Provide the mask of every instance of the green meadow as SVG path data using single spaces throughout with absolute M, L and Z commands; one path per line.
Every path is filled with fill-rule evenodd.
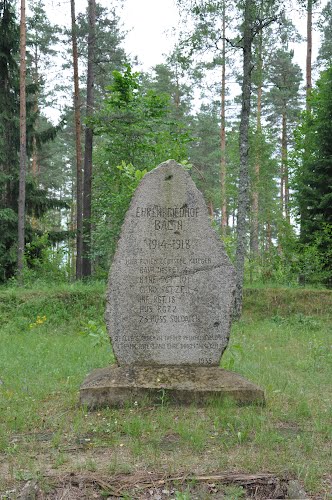
M 280 289 L 246 289 L 242 319 L 233 325 L 230 345 L 222 359 L 222 367 L 239 373 L 265 389 L 267 405 L 239 407 L 229 400 L 213 401 L 205 408 L 169 406 L 166 394 L 160 394 L 160 403 L 154 406 L 143 400 L 121 409 L 104 409 L 92 412 L 78 405 L 79 388 L 86 375 L 94 368 L 106 366 L 114 361 L 111 347 L 107 339 L 103 320 L 105 286 L 102 282 L 89 285 L 68 285 L 20 290 L 7 288 L 0 291 L 0 492 L 3 498 L 15 498 L 8 493 L 28 481 L 36 481 L 44 492 L 51 492 L 55 481 L 69 474 L 87 474 L 98 482 L 98 477 L 132 477 L 138 474 L 161 474 L 165 477 L 179 477 L 212 476 L 220 473 L 239 474 L 271 474 L 284 480 L 297 480 L 311 498 L 331 499 L 332 441 L 332 339 L 331 292 L 322 290 Z M 196 486 L 189 482 L 169 490 L 169 498 L 205 498 L 203 494 L 194 496 Z M 228 484 L 219 498 L 245 498 L 247 493 L 241 486 Z M 128 498 L 143 498 L 127 491 L 121 490 L 117 497 Z M 108 496 L 105 486 L 98 489 L 100 498 Z M 206 496 L 217 494 L 210 490 Z

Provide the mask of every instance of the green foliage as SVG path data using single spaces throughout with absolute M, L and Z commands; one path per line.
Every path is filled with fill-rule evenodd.
M 109 152 L 110 159 L 118 165 L 122 161 L 133 164 L 137 168 L 141 169 L 145 168 L 149 170 L 163 160 L 170 158 L 181 160 L 186 158 L 186 145 L 190 138 L 186 130 L 179 128 L 179 124 L 170 118 L 170 98 L 168 94 L 158 93 L 151 89 L 145 89 L 138 73 L 133 73 L 128 64 L 123 73 L 113 72 L 114 82 L 108 89 L 108 96 L 105 100 L 103 109 L 93 120 L 95 134 L 102 136 L 104 148 Z
M 227 500 L 239 500 L 245 497 L 246 493 L 245 494 L 245 490 L 242 486 L 232 485 L 228 485 L 230 486 L 225 486 L 223 490 L 224 494 L 224 499 Z
M 92 343 L 94 347 L 99 346 L 105 346 L 110 347 L 110 339 L 106 331 L 106 328 L 104 324 L 101 324 L 93 320 L 89 320 L 83 327 L 81 333 L 82 335 L 90 337 L 92 339 Z
M 287 49 L 279 49 L 274 51 L 270 59 L 269 64 L 268 79 L 272 85 L 270 89 L 267 93 L 264 100 L 268 108 L 267 118 L 273 127 L 280 131 L 282 127 L 281 123 L 283 115 L 287 123 L 287 144 L 291 143 L 291 130 L 298 122 L 300 111 L 300 98 L 299 91 L 302 79 L 302 74 L 300 66 L 293 62 L 294 52 Z
M 19 32 L 18 25 L 16 20 L 14 7 L 11 2 L 2 2 L 0 5 L 0 183 L 2 194 L 1 199 L 10 197 L 9 188 L 8 184 L 13 180 L 13 170 L 17 163 L 16 154 L 19 148 L 19 132 L 18 128 L 19 106 L 19 77 L 18 66 L 16 61 L 19 48 Z
M 193 119 L 192 126 L 193 142 L 189 145 L 190 158 L 195 167 L 193 170 L 193 178 L 198 187 L 203 193 L 207 202 L 212 202 L 213 206 L 217 208 L 221 206 L 219 183 L 215 181 L 219 178 L 219 174 L 221 157 L 220 146 L 220 132 L 219 119 L 220 111 L 216 105 L 202 105 L 200 110 Z M 227 185 L 228 191 L 232 190 L 232 178 L 230 174 Z M 230 192 L 227 192 L 227 199 L 230 200 Z M 232 167 L 228 170 L 232 173 Z
M 301 226 L 301 241 L 303 245 L 311 245 L 310 250 L 306 250 L 307 255 L 317 254 L 314 263 L 319 276 L 324 276 L 325 283 L 330 283 L 332 279 L 332 261 L 331 257 L 332 235 L 332 148 L 331 143 L 332 127 L 331 123 L 332 103 L 332 67 L 322 73 L 311 98 L 312 113 L 304 117 L 304 123 L 297 131 L 297 153 L 294 158 L 296 173 L 295 181 Z
M 323 62 L 326 68 L 330 67 L 332 64 L 332 4 L 331 0 L 329 0 L 324 7 L 321 13 L 319 23 L 319 27 L 322 34 L 322 39 L 321 44 L 319 48 L 318 62 Z
M 251 181 L 250 189 L 252 194 L 253 190 L 256 189 L 259 197 L 259 207 L 258 214 L 260 247 L 263 255 L 264 242 L 270 238 L 275 240 L 289 233 L 289 228 L 283 228 L 280 232 L 281 226 L 287 226 L 282 218 L 278 187 L 276 182 L 279 172 L 279 167 L 278 160 L 275 156 L 275 152 L 277 145 L 275 137 L 269 130 L 258 130 L 252 126 L 249 133 L 250 154 L 249 159 L 249 169 Z M 259 173 L 258 180 L 256 180 L 255 169 L 257 162 L 259 165 Z M 271 235 L 266 234 L 268 227 Z M 235 202 L 232 210 L 236 210 Z
M 14 5 L 10 2 L 0 2 L 0 9 L 0 194 L 0 231 L 1 235 L 0 252 L 0 282 L 12 275 L 15 269 L 17 229 L 17 198 L 13 186 L 17 186 L 18 178 L 19 125 L 19 74 L 17 62 L 17 58 L 19 47 L 19 30 L 15 15 Z
M 109 264 L 109 256 L 113 256 L 115 249 L 117 240 L 119 236 L 122 224 L 132 196 L 140 180 L 145 174 L 147 170 L 138 170 L 131 164 L 122 163 L 114 168 L 110 165 L 109 158 L 106 150 L 99 149 L 96 154 L 95 159 L 97 167 L 100 167 L 94 178 L 94 192 L 98 193 L 93 201 L 93 219 L 94 223 L 93 240 L 93 254 L 97 267 L 96 271 L 97 275 L 105 276 L 107 272 Z
M 313 238 L 311 240 L 310 245 L 306 244 L 299 244 L 299 270 L 307 283 L 316 284 L 318 285 L 324 283 L 329 285 L 331 281 L 332 241 L 332 224 L 322 224 L 321 231 L 316 231 Z
M 27 265 L 24 273 L 24 277 L 27 284 L 40 281 L 50 281 L 54 283 L 65 282 L 68 280 L 69 273 L 66 247 L 62 246 L 55 247 L 51 245 L 49 235 L 46 233 L 41 236 L 36 236 L 31 242 L 26 244 L 26 253 L 25 251 Z
M 190 490 L 186 491 L 177 491 L 177 489 L 174 493 L 175 495 L 175 499 L 178 500 L 189 500 L 191 499 Z
M 171 118 L 170 97 L 166 94 L 156 92 L 150 88 L 146 89 L 138 73 L 133 73 L 128 64 L 123 73 L 117 71 L 113 72 L 113 83 L 108 88 L 108 96 L 105 100 L 103 108 L 92 121 L 95 134 L 100 137 L 94 155 L 95 169 L 93 184 L 93 220 L 94 224 L 93 243 L 93 254 L 97 268 L 104 272 L 109 268 L 109 257 L 113 255 L 121 226 L 133 192 L 144 174 L 166 159 L 173 158 L 179 161 L 186 159 L 187 155 L 186 146 L 190 139 L 188 133 L 182 125 Z
M 236 362 L 240 362 L 244 355 L 243 347 L 239 344 L 233 344 L 228 348 L 227 353 L 227 357 L 225 362 L 224 360 L 224 365 L 225 369 L 232 370 L 233 370 L 234 366 Z
M 96 276 L 105 277 L 130 199 L 141 178 L 161 161 L 172 157 L 180 162 L 189 158 L 192 165 L 191 174 L 214 214 L 214 228 L 219 229 L 221 216 L 220 169 L 220 66 L 226 61 L 226 81 L 231 82 L 235 64 L 232 49 L 242 45 L 244 4 L 210 0 L 206 2 L 177 0 L 189 30 L 181 36 L 181 42 L 163 64 L 156 65 L 152 74 L 138 74 L 125 64 L 129 59 L 121 45 L 125 36 L 114 6 L 109 10 L 96 3 L 95 109 L 99 110 L 90 123 L 95 133 L 93 196 L 93 242 L 92 255 Z M 299 67 L 294 62 L 290 44 L 299 39 L 292 23 L 282 13 L 277 30 L 275 25 L 265 26 L 279 14 L 280 2 L 251 2 L 250 18 L 255 19 L 253 46 L 253 111 L 258 100 L 257 90 L 262 86 L 262 115 L 268 126 L 259 127 L 253 112 L 250 122 L 250 157 L 251 195 L 258 193 L 259 256 L 252 253 L 246 265 L 247 280 L 253 283 L 295 284 L 300 273 L 311 284 L 331 281 L 331 219 L 330 125 L 331 79 L 328 71 L 322 75 L 312 99 L 313 116 L 303 116 L 303 126 L 297 132 L 294 155 L 292 130 L 299 119 L 299 91 L 302 76 Z M 49 197 L 50 191 L 63 200 L 74 198 L 76 176 L 73 110 L 67 107 L 63 126 L 54 127 L 38 111 L 48 102 L 45 83 L 50 60 L 55 55 L 60 31 L 48 21 L 43 0 L 32 2 L 28 20 L 28 139 L 29 157 L 34 143 L 38 150 L 38 183 L 27 178 L 27 280 L 50 278 L 53 269 L 55 280 L 63 280 L 70 274 L 63 262 L 68 256 L 59 243 L 70 235 L 63 230 L 64 218 L 74 233 L 75 201 L 70 206 Z M 16 256 L 19 120 L 18 64 L 19 32 L 13 0 L 0 2 L 0 230 L 0 281 L 4 281 L 15 274 Z M 226 188 L 228 227 L 224 242 L 230 255 L 234 254 L 236 242 L 235 228 L 238 211 L 239 155 L 238 118 L 226 90 Z M 283 169 L 284 180 L 295 171 L 296 202 L 289 209 L 294 212 L 299 208 L 299 220 L 302 226 L 300 243 L 289 224 L 284 221 L 280 205 L 279 180 Z M 320 24 L 323 35 L 319 58 L 328 68 L 331 61 L 331 0 L 322 11 Z M 82 89 L 84 84 L 87 55 L 88 16 L 86 12 L 76 15 Z M 192 96 L 202 89 L 203 68 L 210 76 L 203 106 L 194 116 L 190 116 Z M 282 113 L 287 115 L 287 142 L 289 158 L 280 165 L 279 135 Z M 226 55 L 222 52 L 223 19 L 226 23 Z M 74 255 L 74 242 L 69 240 L 70 255 Z M 71 46 L 67 43 L 70 62 L 66 67 L 71 68 Z M 72 210 L 60 214 L 61 207 Z M 259 162 L 259 175 L 254 169 Z M 257 221 L 255 215 L 248 222 Z M 70 39 L 70 30 L 64 33 Z M 85 91 L 81 90 L 82 103 Z
M 69 234 L 65 231 L 56 233 L 46 232 L 43 237 L 40 232 L 34 227 L 32 222 L 34 217 L 40 218 L 45 216 L 46 212 L 54 208 L 68 208 L 67 202 L 53 198 L 49 198 L 46 190 L 38 188 L 34 180 L 28 177 L 26 184 L 26 212 L 27 216 L 26 229 L 26 262 L 31 271 L 26 268 L 26 278 L 30 281 L 35 274 L 51 278 L 54 271 L 54 279 L 58 279 L 59 275 L 63 275 L 63 250 L 56 251 L 57 259 L 52 248 L 56 242 L 65 240 Z M 5 203 L 0 204 L 0 229 L 2 236 L 0 243 L 0 282 L 11 278 L 15 275 L 16 265 L 17 219 L 17 195 L 12 208 L 8 208 Z M 12 190 L 11 195 L 16 197 L 18 189 L 18 179 L 16 175 L 11 185 Z
M 180 122 L 184 120 L 187 124 L 190 119 L 190 114 L 193 97 L 193 91 L 201 76 L 194 69 L 183 63 L 183 55 L 180 48 L 176 47 L 174 51 L 168 56 L 165 64 L 158 64 L 153 69 L 152 79 L 148 78 L 145 85 L 159 94 L 166 94 L 170 96 L 170 115 L 174 120 Z
M 58 126 L 51 128 L 48 120 L 42 114 L 38 118 L 38 129 L 36 136 L 38 151 L 38 181 L 45 189 L 54 192 L 61 193 L 61 197 L 69 200 L 75 187 L 75 153 L 74 124 L 73 109 L 65 107 L 63 111 L 62 120 Z
M 42 103 L 44 106 L 47 102 L 48 95 L 45 89 L 45 75 L 48 70 L 50 58 L 56 55 L 55 45 L 59 40 L 60 28 L 56 25 L 52 25 L 47 17 L 43 0 L 34 0 L 29 3 L 29 14 L 27 17 L 27 62 L 28 68 L 27 77 L 29 81 L 34 83 L 37 87 L 37 93 L 34 99 L 36 106 L 35 113 Z

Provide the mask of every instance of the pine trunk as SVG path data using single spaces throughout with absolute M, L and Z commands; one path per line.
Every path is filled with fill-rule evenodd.
M 180 87 L 178 73 L 178 69 L 176 64 L 176 87 L 175 98 L 175 102 L 176 114 L 179 119 L 180 116 Z
M 36 117 L 39 111 L 38 106 L 38 90 L 37 92 L 39 80 L 38 71 L 38 52 L 36 46 L 34 54 L 34 73 L 33 77 L 34 83 L 36 87 L 34 94 L 33 112 Z M 36 135 L 34 132 L 32 140 L 32 169 L 31 167 L 33 178 L 37 179 L 39 171 L 37 153 L 38 155 L 37 148 L 37 144 Z
M 227 225 L 227 209 L 226 186 L 226 139 L 225 130 L 226 126 L 225 113 L 225 104 L 226 82 L 226 51 L 225 28 L 226 24 L 225 17 L 225 1 L 223 4 L 223 10 L 222 14 L 223 18 L 223 25 L 222 30 L 223 30 L 222 53 L 222 71 L 221 94 L 221 130 L 220 134 L 221 146 L 221 159 L 220 178 L 221 200 L 221 233 L 223 237 L 226 235 Z
M 244 268 L 246 250 L 247 234 L 247 218 L 249 202 L 249 122 L 251 99 L 251 74 L 252 44 L 252 22 L 253 0 L 246 0 L 244 10 L 243 58 L 242 104 L 240 126 L 239 148 L 240 150 L 240 165 L 238 195 L 237 231 L 237 243 L 235 261 L 237 276 L 234 309 L 234 318 L 240 318 L 242 311 Z
M 25 223 L 26 171 L 27 156 L 26 151 L 26 23 L 25 0 L 21 0 L 20 38 L 20 163 L 19 186 L 18 209 L 18 242 L 17 263 L 18 279 L 20 284 L 23 285 L 24 247 L 25 249 Z
M 262 33 L 259 33 L 258 46 L 258 65 L 257 69 L 258 77 L 257 100 L 257 113 L 256 122 L 257 138 L 255 159 L 254 172 L 253 192 L 252 197 L 252 215 L 251 250 L 254 257 L 257 257 L 259 253 L 259 186 L 260 176 L 261 154 L 261 139 L 262 132 L 261 117 L 262 95 L 262 72 L 263 68 L 262 49 Z
M 90 255 L 91 249 L 91 201 L 92 179 L 92 159 L 93 137 L 93 131 L 88 122 L 85 132 L 84 174 L 83 193 L 83 247 L 82 270 L 82 276 L 87 277 L 91 276 L 91 259 Z M 86 113 L 87 121 L 93 115 L 94 97 L 93 86 L 94 88 L 94 63 L 95 41 L 96 9 L 95 0 L 88 0 L 89 23 L 88 48 L 87 90 Z
M 282 115 L 282 127 L 281 150 L 281 193 L 280 191 L 281 199 L 281 203 L 282 215 L 285 215 L 287 218 L 288 208 L 288 201 L 287 199 L 289 195 L 288 192 L 288 182 L 287 177 L 288 179 L 287 160 L 287 124 L 286 111 L 284 111 Z
M 68 247 L 69 245 L 69 271 L 71 280 L 75 279 L 76 275 L 76 246 L 74 238 L 69 235 Z M 72 201 L 70 208 L 70 218 L 69 225 L 72 235 L 75 231 L 77 218 L 76 213 L 76 205 Z M 75 186 L 74 177 L 72 174 L 71 183 L 71 197 L 73 201 L 75 199 Z
M 271 249 L 272 245 L 272 233 L 270 219 L 270 213 L 268 216 L 267 228 L 266 233 L 267 233 L 266 236 L 267 241 L 266 242 L 266 250 L 268 251 Z
M 78 280 L 82 278 L 82 265 L 83 243 L 83 201 L 82 156 L 81 133 L 81 123 L 80 102 L 79 85 L 78 62 L 77 37 L 76 29 L 75 0 L 71 0 L 71 12 L 72 34 L 73 70 L 74 68 L 74 102 L 75 124 L 76 163 L 76 279 Z
M 308 0 L 307 5 L 307 44 L 306 67 L 306 108 L 307 112 L 311 112 L 311 107 L 310 100 L 312 85 L 312 74 L 311 76 L 312 68 L 312 4 L 312 0 Z

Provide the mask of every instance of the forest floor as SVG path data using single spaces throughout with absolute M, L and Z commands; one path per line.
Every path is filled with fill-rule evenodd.
M 104 498 L 151 499 L 236 499 L 299 498 L 332 499 L 332 385 L 332 292 L 323 290 L 269 289 L 246 289 L 243 318 L 233 325 L 230 345 L 222 359 L 222 367 L 239 373 L 266 390 L 266 407 L 238 407 L 231 401 L 212 401 L 206 408 L 172 407 L 161 397 L 160 404 L 153 406 L 147 401 L 138 401 L 121 409 L 107 409 L 91 412 L 77 403 L 80 383 L 93 368 L 108 366 L 114 359 L 105 335 L 104 322 L 104 284 L 96 283 L 88 285 L 63 285 L 19 290 L 15 288 L 0 289 L 0 498 L 100 499 Z

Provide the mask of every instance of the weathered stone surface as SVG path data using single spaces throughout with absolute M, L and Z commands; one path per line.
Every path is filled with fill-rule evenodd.
M 233 399 L 239 404 L 264 404 L 264 391 L 238 374 L 215 367 L 139 367 L 120 367 L 112 366 L 107 368 L 94 370 L 87 378 L 81 387 L 80 394 L 80 402 L 90 408 L 95 408 L 105 406 L 121 406 L 129 402 L 139 401 L 144 397 L 148 397 L 154 402 L 166 401 L 171 404 L 193 404 L 202 405 L 212 399 L 229 397 Z
M 231 313 L 235 283 L 235 272 L 216 233 L 212 229 L 204 200 L 186 171 L 173 160 L 169 160 L 146 175 L 137 189 L 126 217 L 112 267 L 107 295 L 106 321 L 117 362 L 122 366 L 165 366 L 169 365 L 190 366 L 219 366 L 220 358 L 228 343 L 231 320 Z

